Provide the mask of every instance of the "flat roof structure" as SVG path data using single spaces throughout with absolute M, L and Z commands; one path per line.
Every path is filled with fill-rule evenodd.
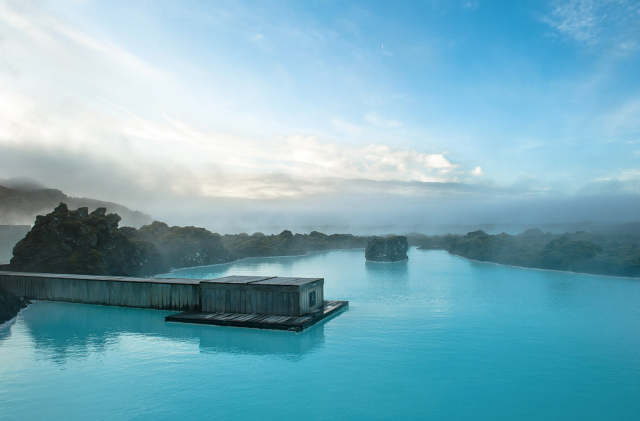
M 277 277 L 273 276 L 230 276 L 221 278 L 201 281 L 201 310 L 205 312 L 224 313 L 238 313 L 298 317 L 311 312 L 322 306 L 324 302 L 323 288 L 324 278 Z
M 0 271 L 0 285 L 18 295 L 31 299 L 105 305 L 182 311 L 182 313 L 166 317 L 166 321 L 271 329 L 301 331 L 347 307 L 348 301 L 324 301 L 324 278 L 281 277 L 273 276 L 229 276 L 213 279 L 169 278 L 141 278 L 108 276 L 14 272 Z

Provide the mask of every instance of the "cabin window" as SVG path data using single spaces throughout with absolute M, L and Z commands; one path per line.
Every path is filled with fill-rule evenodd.
M 310 307 L 314 307 L 316 304 L 316 293 L 317 292 L 313 291 L 309 293 L 309 305 Z

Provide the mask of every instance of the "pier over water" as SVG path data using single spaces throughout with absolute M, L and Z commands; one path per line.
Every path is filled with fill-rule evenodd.
M 324 279 L 265 276 L 231 276 L 215 279 L 162 278 L 141 278 L 105 276 L 13 272 L 0 272 L 0 285 L 11 292 L 30 299 L 179 311 L 184 312 L 166 317 L 166 321 L 301 331 L 347 307 L 348 301 L 325 301 L 323 289 Z

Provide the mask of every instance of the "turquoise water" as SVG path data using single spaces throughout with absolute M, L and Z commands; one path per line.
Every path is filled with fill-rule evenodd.
M 411 419 L 630 419 L 640 419 L 640 280 L 634 280 L 515 268 L 467 261 L 439 251 L 410 250 L 410 261 L 391 264 L 365 263 L 362 250 L 316 253 L 302 257 L 243 260 L 232 264 L 178 271 L 170 275 L 202 278 L 234 275 L 325 276 L 325 298 L 351 300 L 348 311 L 301 334 L 235 328 L 164 323 L 163 317 L 171 312 L 37 301 L 11 325 L 0 329 L 0 419 L 168 419 L 262 420 Z

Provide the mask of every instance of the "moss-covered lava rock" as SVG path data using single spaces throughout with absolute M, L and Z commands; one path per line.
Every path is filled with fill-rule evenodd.
M 327 235 L 313 230 L 309 235 L 301 234 L 295 234 L 294 237 L 295 242 L 306 251 L 316 251 L 341 249 L 366 248 L 369 238 L 361 236 L 356 236 L 349 234 L 337 234 Z
M 18 314 L 20 310 L 26 307 L 30 302 L 23 297 L 20 297 L 13 293 L 7 290 L 0 286 L 0 325 L 10 320 Z
M 480 230 L 471 232 L 463 236 L 427 237 L 420 249 L 443 249 L 452 254 L 475 260 L 518 266 L 628 277 L 640 277 L 640 235 L 629 232 L 617 232 L 613 230 L 596 234 L 580 231 L 573 233 L 558 234 L 544 233 L 538 229 L 529 229 L 521 234 L 509 235 L 505 233 L 490 235 Z
M 166 266 L 174 269 L 188 267 L 225 263 L 236 260 L 235 256 L 223 245 L 220 235 L 201 228 L 191 226 L 183 227 L 174 226 L 170 227 L 164 223 L 156 221 L 137 230 L 128 228 L 126 232 L 128 236 L 151 242 L 158 250 L 162 256 Z
M 391 236 L 389 237 L 372 239 L 368 244 L 365 251 L 365 258 L 370 261 L 385 262 L 394 262 L 408 260 L 407 252 L 409 247 L 407 238 L 404 236 Z
M 296 241 L 291 231 L 286 230 L 277 235 L 271 235 L 267 236 L 261 233 L 256 233 L 251 236 L 245 233 L 234 235 L 226 235 L 221 239 L 224 243 L 231 251 L 235 255 L 240 258 L 253 257 L 290 256 L 304 255 L 306 252 Z
M 99 208 L 89 214 L 87 207 L 69 210 L 66 204 L 61 203 L 52 213 L 37 217 L 35 224 L 26 237 L 16 244 L 11 262 L 11 270 L 31 272 L 126 276 L 148 276 L 164 272 L 165 268 L 161 257 L 153 244 L 142 239 L 128 237 L 117 227 L 121 217 L 116 214 L 106 214 L 106 208 Z

